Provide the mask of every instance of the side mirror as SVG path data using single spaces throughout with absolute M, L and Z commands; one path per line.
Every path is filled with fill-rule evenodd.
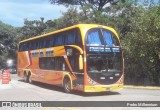
M 82 55 L 79 55 L 79 70 L 83 70 L 83 60 Z

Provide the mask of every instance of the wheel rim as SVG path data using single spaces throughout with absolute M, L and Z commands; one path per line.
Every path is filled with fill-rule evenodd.
M 31 75 L 29 75 L 29 83 L 32 83 Z
M 65 87 L 67 91 L 70 91 L 71 88 L 70 81 L 66 81 L 66 83 Z
M 27 75 L 25 73 L 24 78 L 25 82 L 27 82 Z
M 70 93 L 71 91 L 71 84 L 69 79 L 65 79 L 64 82 L 64 89 L 66 93 Z

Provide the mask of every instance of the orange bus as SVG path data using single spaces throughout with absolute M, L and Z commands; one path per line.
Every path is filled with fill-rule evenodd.
M 17 71 L 18 72 L 18 76 L 24 78 L 25 82 L 31 83 L 34 81 L 42 82 L 43 83 L 51 84 L 63 87 L 65 92 L 71 92 L 72 90 L 76 90 L 86 92 L 99 92 L 110 91 L 124 88 L 123 87 L 124 75 L 124 64 L 122 51 L 118 35 L 114 29 L 109 27 L 100 25 L 92 24 L 80 24 L 62 29 L 42 35 L 27 39 L 20 42 L 19 43 Z

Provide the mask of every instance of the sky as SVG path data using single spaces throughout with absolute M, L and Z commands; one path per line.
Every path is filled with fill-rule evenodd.
M 54 5 L 49 3 L 49 0 L 0 0 L 0 21 L 1 21 L 7 24 L 17 27 L 22 27 L 24 24 L 24 19 L 27 18 L 29 20 L 38 20 L 42 17 L 44 17 L 44 20 L 52 20 L 58 18 L 62 15 L 62 12 L 65 12 L 67 10 L 64 6 L 60 5 Z M 151 1 L 149 0 L 138 0 L 143 3 L 145 1 Z M 153 0 L 157 2 L 159 0 Z
M 49 3 L 49 0 L 0 0 L 0 21 L 1 21 L 7 24 L 17 27 L 22 27 L 24 24 L 24 19 L 27 18 L 29 20 L 38 20 L 42 17 L 44 17 L 44 20 L 52 20 L 58 18 L 62 15 L 62 12 L 65 12 L 67 10 L 64 6 L 60 5 L 54 5 Z

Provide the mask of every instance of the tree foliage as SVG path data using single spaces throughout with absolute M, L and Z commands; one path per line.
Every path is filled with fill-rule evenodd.
M 137 76 L 141 74 L 143 74 L 146 76 L 150 77 L 153 81 L 152 83 L 155 85 L 159 85 L 160 67 L 160 36 L 159 38 L 160 32 L 159 33 L 160 25 L 160 17 L 158 13 L 158 7 L 153 7 L 146 10 L 139 8 L 135 10 L 136 12 L 134 16 L 135 17 L 130 18 L 132 22 L 130 22 L 131 30 L 131 32 L 128 32 L 124 41 L 125 46 L 126 50 L 126 57 L 127 63 L 126 63 L 128 68 L 126 68 L 128 73 L 132 74 L 136 74 Z M 135 73 L 133 73 L 134 71 L 135 69 Z
M 126 1 L 124 0 L 51 0 L 49 1 L 53 4 L 57 4 L 69 6 L 79 5 L 83 11 L 86 17 L 89 13 L 91 9 L 93 12 L 97 12 L 98 11 L 99 13 L 103 13 L 105 9 L 106 8 L 113 5 L 116 5 L 119 1 L 124 2 Z
M 72 7 L 73 8 L 70 8 L 66 11 L 68 12 L 62 13 L 62 17 L 61 17 L 58 19 L 54 20 L 55 24 L 56 24 L 55 27 L 57 29 L 59 29 L 70 26 L 77 24 L 82 23 L 84 22 L 86 18 L 85 17 L 83 14 L 83 13 L 77 11 L 77 9 Z
M 46 28 L 46 24 L 44 22 L 44 18 L 40 18 L 40 20 L 31 20 L 25 19 L 24 21 L 24 25 L 21 29 L 20 32 L 21 32 L 24 39 L 39 35 L 43 33 L 43 32 Z
M 0 66 L 0 68 L 5 67 L 6 67 L 6 61 L 8 58 L 12 58 L 10 59 L 14 58 L 15 60 L 16 56 L 16 48 L 17 44 L 16 39 L 17 36 L 16 29 L 13 27 L 5 24 L 0 21 L 0 63 L 1 61 Z

